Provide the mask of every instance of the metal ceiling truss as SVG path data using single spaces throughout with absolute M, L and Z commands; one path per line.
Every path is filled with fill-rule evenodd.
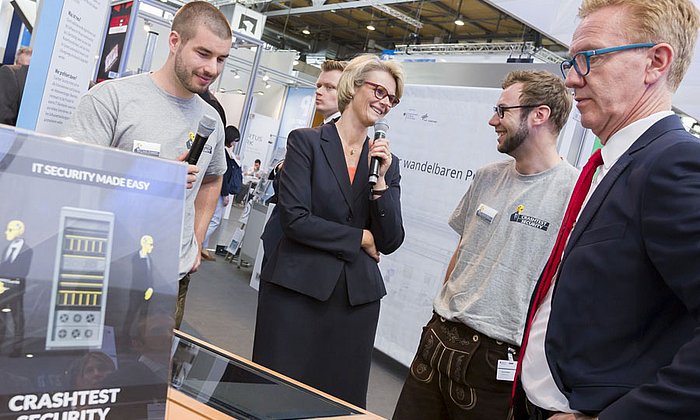
M 356 0 L 351 1 L 314 6 L 290 8 L 281 4 L 277 4 L 278 6 L 285 7 L 281 10 L 277 10 L 263 13 L 268 17 L 304 14 L 310 13 L 329 12 L 336 10 L 351 9 L 369 7 L 375 7 L 375 5 L 385 5 L 411 2 L 411 0 Z
M 441 44 L 398 45 L 395 50 L 396 55 L 424 54 L 427 55 L 451 55 L 507 53 L 513 55 L 529 55 L 548 63 L 560 63 L 564 58 L 544 48 L 536 48 L 534 43 L 530 42 L 502 42 L 498 43 Z

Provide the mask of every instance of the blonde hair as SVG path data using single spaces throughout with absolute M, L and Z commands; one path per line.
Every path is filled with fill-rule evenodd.
M 551 111 L 549 118 L 555 129 L 555 134 L 559 133 L 566 123 L 570 112 L 572 108 L 572 96 L 567 89 L 562 79 L 547 71 L 514 71 L 507 74 L 502 86 L 505 89 L 517 83 L 521 83 L 522 85 L 520 96 L 520 105 L 547 105 Z M 529 113 L 523 111 L 522 115 L 525 119 Z
M 343 72 L 348 65 L 348 61 L 326 60 L 321 65 L 321 71 L 323 72 L 334 71 L 338 71 Z
M 584 0 L 579 10 L 579 17 L 584 18 L 605 7 L 622 7 L 627 12 L 628 24 L 621 28 L 626 39 L 631 43 L 667 43 L 673 48 L 674 56 L 667 78 L 670 89 L 675 92 L 683 78 L 691 62 L 700 24 L 700 16 L 698 10 L 690 0 Z
M 404 75 L 402 68 L 398 63 L 390 61 L 381 61 L 377 56 L 369 54 L 364 54 L 355 58 L 350 61 L 342 74 L 337 87 L 338 105 L 338 109 L 342 113 L 352 99 L 356 88 L 361 87 L 366 80 L 367 74 L 373 71 L 383 71 L 389 73 L 394 79 L 396 83 L 396 98 L 400 99 L 403 93 Z

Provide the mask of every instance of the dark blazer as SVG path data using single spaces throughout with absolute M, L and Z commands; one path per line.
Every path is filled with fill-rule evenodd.
M 404 238 L 400 204 L 400 179 L 398 159 L 394 158 L 385 178 L 390 189 L 377 200 L 370 200 L 370 188 L 368 182 L 368 142 L 364 142 L 353 184 L 350 184 L 341 142 L 334 124 L 327 124 L 314 129 L 306 128 L 292 131 L 289 136 L 284 168 L 280 175 L 279 214 L 284 234 L 262 271 L 261 279 L 323 301 L 329 298 L 343 272 L 346 276 L 349 299 L 352 306 L 378 300 L 387 293 L 377 263 L 360 248 L 362 229 L 367 228 L 373 233 L 377 248 L 383 254 L 389 254 L 400 246 Z
M 7 261 L 3 261 L 8 249 L 9 245 L 5 248 L 0 256 L 0 277 L 12 279 L 25 279 L 29 271 L 33 254 L 32 248 L 28 247 L 25 241 L 16 257 L 14 261 L 11 262 Z
M 28 70 L 28 66 L 24 65 L 5 65 L 0 67 L 0 124 L 16 125 L 17 118 L 25 84 Z
M 139 293 L 142 301 L 144 292 L 149 288 L 153 287 L 153 283 L 152 266 L 151 267 L 152 262 L 150 255 L 145 258 L 141 258 L 140 253 L 137 251 L 132 257 L 132 276 L 131 291 Z
M 558 281 L 555 286 L 545 345 L 547 359 L 557 386 L 568 399 L 572 409 L 595 415 L 600 413 L 600 420 L 630 420 L 697 419 L 700 415 L 700 214 L 700 142 L 685 131 L 676 116 L 669 116 L 654 124 L 624 153 L 599 184 L 582 211 L 564 252 Z

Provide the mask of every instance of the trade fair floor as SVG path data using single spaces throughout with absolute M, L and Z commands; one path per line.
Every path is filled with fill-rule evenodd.
M 184 319 L 180 330 L 250 360 L 252 351 L 257 301 L 257 292 L 249 286 L 252 267 L 238 269 L 236 263 L 225 262 L 224 257 L 216 256 L 216 261 L 204 261 L 199 271 L 192 276 L 188 294 Z M 375 350 L 372 363 L 368 395 L 368 410 L 385 418 L 391 418 L 397 400 L 404 380 L 408 372 L 407 368 L 385 355 Z M 222 220 L 222 226 L 212 236 L 212 245 L 217 236 L 221 238 L 230 238 L 235 228 L 239 226 L 238 219 L 241 209 L 234 207 L 229 220 Z

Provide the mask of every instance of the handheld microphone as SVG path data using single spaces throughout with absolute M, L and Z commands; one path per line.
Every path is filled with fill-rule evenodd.
M 203 116 L 199 123 L 195 138 L 193 142 L 186 160 L 188 164 L 195 165 L 199 158 L 209 137 L 216 127 L 216 123 L 215 119 L 207 115 L 203 115 Z
M 370 162 L 369 179 L 369 184 L 373 186 L 377 183 L 379 176 L 380 159 L 376 157 L 372 157 Z M 377 121 L 374 126 L 374 139 L 375 141 L 379 139 L 386 138 L 386 134 L 389 128 L 388 124 L 386 120 L 382 118 Z

